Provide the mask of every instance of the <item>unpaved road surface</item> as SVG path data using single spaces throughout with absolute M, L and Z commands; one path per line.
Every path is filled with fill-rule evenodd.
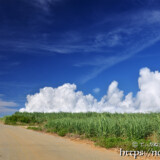
M 11 126 L 0 124 L 0 160 L 120 160 L 124 159 L 118 155 L 120 154 L 113 152 L 111 152 L 106 150 L 96 149 L 96 148 L 86 144 L 74 142 L 68 139 L 56 136 L 46 134 L 33 131 L 25 129 L 25 128 L 15 126 Z

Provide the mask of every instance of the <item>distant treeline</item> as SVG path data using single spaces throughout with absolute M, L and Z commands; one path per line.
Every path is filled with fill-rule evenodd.
M 91 113 L 93 112 L 85 113 L 21 113 L 17 112 L 11 116 L 5 117 L 5 124 L 16 125 L 28 125 L 30 129 L 56 133 L 61 136 L 66 136 L 64 135 L 72 136 L 77 135 L 81 138 L 87 138 L 94 141 L 99 145 L 108 148 L 118 147 L 118 148 L 122 147 L 128 149 L 132 149 L 135 147 L 136 150 L 141 149 L 145 150 L 149 149 L 145 146 L 142 147 L 141 143 L 145 143 L 149 144 L 151 142 L 155 142 L 160 143 L 160 113 L 150 113 L 146 114 L 138 113 L 133 113 L 127 114 L 129 113 L 121 114 L 117 113 L 113 114 L 109 113 Z M 133 146 L 131 142 L 138 142 L 138 147 Z

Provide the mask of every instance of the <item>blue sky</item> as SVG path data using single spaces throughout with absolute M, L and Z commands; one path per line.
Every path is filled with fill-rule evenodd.
M 1 0 L 0 3 L 0 90 L 0 115 L 11 113 L 25 105 L 26 95 L 38 92 L 40 88 L 47 86 L 56 87 L 66 83 L 75 83 L 80 91 L 81 89 L 85 94 L 92 93 L 98 100 L 105 94 L 109 84 L 114 80 L 119 81 L 119 88 L 123 89 L 125 93 L 131 92 L 136 93 L 138 89 L 138 84 L 137 80 L 140 68 L 144 67 L 148 67 L 152 70 L 159 70 L 160 54 L 160 2 L 157 0 L 77 0 L 34 0 L 30 1 L 26 0 Z

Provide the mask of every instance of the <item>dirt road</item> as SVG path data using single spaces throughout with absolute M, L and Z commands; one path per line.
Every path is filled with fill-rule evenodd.
M 123 158 L 119 156 L 120 155 L 113 152 L 102 150 L 97 149 L 86 144 L 83 144 L 71 141 L 71 140 L 51 135 L 41 133 L 25 129 L 21 127 L 13 126 L 9 126 L 1 124 L 0 125 L 0 160 L 119 160 Z

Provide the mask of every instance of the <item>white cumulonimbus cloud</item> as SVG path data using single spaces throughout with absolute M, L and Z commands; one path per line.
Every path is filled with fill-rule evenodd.
M 129 112 L 156 112 L 160 111 L 160 72 L 156 71 L 152 72 L 147 68 L 142 68 L 140 71 L 140 76 L 138 80 L 139 90 L 135 97 L 132 96 L 132 91 L 125 96 L 122 90 L 118 89 L 118 82 L 114 81 L 109 85 L 108 89 L 107 94 L 102 97 L 100 101 L 99 101 L 90 94 L 85 95 L 80 91 L 76 91 L 76 85 L 67 83 L 57 88 L 47 87 L 40 89 L 40 92 L 33 95 L 28 95 L 26 105 L 25 103 L 25 108 L 21 108 L 19 112 L 46 112 L 44 113 L 51 112 L 109 112 L 113 113 L 116 112 L 120 113 Z

